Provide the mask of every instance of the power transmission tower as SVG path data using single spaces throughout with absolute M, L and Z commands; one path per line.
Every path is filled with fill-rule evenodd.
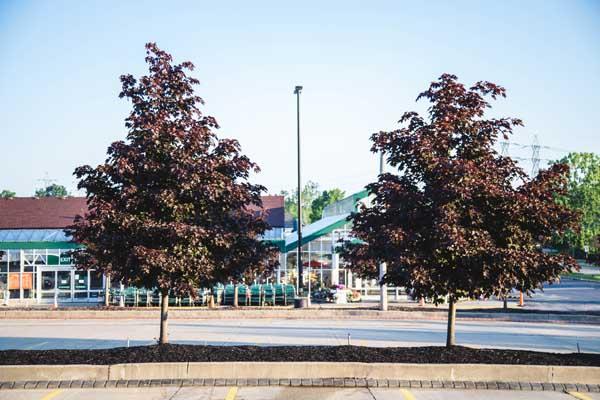
M 504 156 L 508 156 L 510 142 L 508 141 L 504 141 L 502 142 L 501 143 L 501 155 Z
M 38 182 L 42 182 L 43 186 L 43 190 L 44 189 L 56 182 L 58 181 L 55 179 L 50 178 L 48 172 L 45 172 L 44 177 L 45 178 L 37 179 Z
M 531 176 L 532 178 L 536 177 L 539 171 L 540 155 L 540 147 L 537 135 L 534 135 L 533 142 L 531 146 L 532 152 L 532 156 L 531 160 L 532 164 L 532 169 Z

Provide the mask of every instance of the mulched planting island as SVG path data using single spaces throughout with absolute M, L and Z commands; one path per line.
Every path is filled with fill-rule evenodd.
M 461 363 L 586 366 L 600 366 L 600 354 L 582 353 L 563 354 L 515 350 L 477 349 L 459 346 L 449 349 L 445 347 L 408 347 L 385 348 L 350 346 L 275 346 L 271 347 L 251 346 L 210 346 L 170 344 L 121 348 L 85 350 L 10 350 L 0 351 L 0 365 L 16 365 L 97 364 L 101 365 L 123 363 L 176 362 L 219 362 L 242 361 L 257 362 L 261 361 L 292 362 L 308 361 L 319 362 L 410 363 Z

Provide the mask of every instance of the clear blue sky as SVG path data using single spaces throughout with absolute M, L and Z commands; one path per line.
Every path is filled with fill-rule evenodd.
M 443 72 L 455 73 L 465 84 L 485 79 L 506 86 L 509 98 L 498 103 L 493 114 L 520 117 L 527 125 L 516 133 L 514 142 L 529 144 L 536 132 L 542 145 L 568 150 L 600 152 L 600 1 L 430 1 L 426 2 L 332 1 L 271 2 L 189 1 L 4 1 L 0 1 L 0 127 L 2 167 L 0 189 L 11 189 L 21 196 L 31 196 L 45 174 L 72 190 L 76 186 L 71 172 L 77 165 L 101 163 L 110 142 L 125 137 L 123 122 L 130 105 L 117 97 L 121 73 L 144 74 L 144 42 L 155 41 L 178 61 L 191 60 L 197 67 L 195 74 L 203 84 L 197 89 L 206 102 L 205 112 L 216 117 L 222 126 L 220 136 L 238 138 L 244 151 L 263 168 L 254 179 L 274 193 L 295 186 L 295 100 L 292 93 L 295 84 L 303 84 L 303 177 L 318 182 L 322 188 L 341 187 L 349 192 L 358 190 L 377 174 L 377 157 L 369 152 L 369 136 L 373 131 L 393 129 L 404 110 L 422 111 L 426 105 L 413 102 L 418 94 Z M 541 158 L 557 158 L 562 153 L 542 148 Z M 514 149 L 514 155 L 528 156 L 528 149 Z

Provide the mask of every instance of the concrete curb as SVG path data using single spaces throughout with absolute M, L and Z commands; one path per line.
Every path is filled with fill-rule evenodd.
M 0 366 L 0 376 L 3 381 L 11 382 L 40 381 L 94 381 L 98 380 L 115 381 L 209 379 L 241 380 L 300 379 L 335 379 L 392 380 L 448 382 L 531 382 L 553 384 L 600 384 L 600 367 L 548 366 L 481 364 L 424 364 L 329 362 L 181 362 L 177 363 L 153 363 L 119 364 L 102 366 L 86 365 L 62 365 Z
M 312 309 L 295 310 L 291 309 L 267 309 L 213 310 L 193 308 L 189 309 L 170 309 L 169 319 L 301 319 L 305 320 L 318 319 L 412 320 L 446 320 L 447 314 L 446 310 L 438 311 L 402 311 L 354 310 Z M 0 310 L 0 319 L 146 319 L 159 319 L 159 309 L 126 309 L 122 310 Z M 600 316 L 580 314 L 526 313 L 499 313 L 458 311 L 458 319 L 462 321 L 484 321 L 488 320 L 510 322 L 566 323 L 600 325 Z
M 577 392 L 591 392 L 600 393 L 600 385 L 594 384 L 574 384 L 527 382 L 507 382 L 451 381 L 413 380 L 383 379 L 342 378 L 288 379 L 219 379 L 194 379 L 110 380 L 82 380 L 42 381 L 22 381 L 0 382 L 0 390 L 13 389 L 68 389 L 135 388 L 166 387 L 219 386 L 262 387 L 266 386 L 299 387 L 372 388 L 415 388 L 472 390 L 476 389 L 522 391 L 556 391 L 572 393 Z

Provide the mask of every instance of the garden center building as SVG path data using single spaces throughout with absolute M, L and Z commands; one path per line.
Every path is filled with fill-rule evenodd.
M 78 270 L 73 265 L 69 252 L 78 246 L 64 231 L 65 227 L 71 225 L 76 215 L 84 215 L 87 209 L 85 197 L 72 197 L 60 198 L 49 197 L 45 198 L 22 198 L 0 199 L 0 294 L 3 303 L 38 303 L 53 302 L 56 294 L 58 302 L 94 302 L 103 297 L 105 278 L 101 273 L 93 270 L 86 271 Z M 346 218 L 361 204 L 368 205 L 369 198 L 364 191 L 348 197 L 325 208 L 322 219 L 303 228 L 302 250 L 304 271 L 304 281 L 315 287 L 319 286 L 344 285 L 351 287 L 361 287 L 360 279 L 355 278 L 337 253 L 341 239 L 348 239 L 350 224 Z M 263 234 L 263 239 L 276 245 L 280 249 L 279 260 L 280 264 L 270 282 L 297 284 L 297 258 L 298 238 L 296 232 L 285 234 L 284 196 L 263 196 L 263 209 L 271 229 Z
M 14 303 L 34 303 L 53 302 L 56 293 L 59 302 L 79 302 L 98 301 L 103 294 L 105 280 L 102 274 L 92 270 L 88 271 L 76 270 L 68 253 L 79 245 L 64 233 L 64 228 L 72 224 L 76 215 L 84 215 L 87 209 L 85 197 L 71 197 L 61 198 L 47 197 L 45 198 L 22 198 L 0 199 L 0 250 L 2 254 L 0 260 L 0 296 L 3 304 Z M 277 244 L 280 248 L 284 247 L 284 196 L 263 196 L 263 207 L 267 221 L 272 228 L 264 234 L 264 239 Z
M 362 283 L 360 279 L 353 278 L 352 273 L 338 252 L 343 240 L 348 240 L 352 224 L 347 220 L 351 213 L 357 211 L 361 205 L 369 207 L 371 198 L 365 190 L 325 207 L 322 218 L 303 228 L 302 247 L 303 280 L 307 286 L 309 281 L 313 287 L 323 286 L 342 285 L 353 288 L 360 288 Z M 281 249 L 280 264 L 276 278 L 278 282 L 291 283 L 296 283 L 298 238 L 297 231 L 285 236 L 285 247 Z

